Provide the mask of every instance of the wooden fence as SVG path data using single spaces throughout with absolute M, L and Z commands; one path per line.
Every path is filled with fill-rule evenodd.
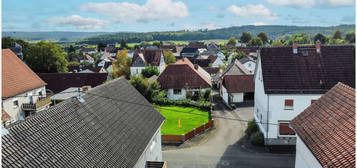
M 214 125 L 214 120 L 212 120 L 208 122 L 196 128 L 195 128 L 191 131 L 181 135 L 162 135 L 162 142 L 165 143 L 182 143 L 194 137 L 194 136 L 204 132 L 205 131 L 213 127 Z

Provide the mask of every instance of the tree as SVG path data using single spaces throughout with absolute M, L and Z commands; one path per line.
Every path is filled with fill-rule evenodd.
M 241 38 L 240 36 L 240 41 L 243 43 L 248 43 L 251 39 L 252 38 L 250 33 L 248 32 L 243 32 Z
M 79 66 L 80 64 L 81 63 L 74 61 L 72 61 L 68 63 L 68 66 Z
M 234 46 L 236 46 L 237 41 L 234 37 L 230 37 L 227 43 L 227 45 Z
M 268 43 L 268 37 L 266 33 L 264 32 L 260 32 L 257 36 L 260 40 L 261 38 L 261 40 L 263 43 L 264 44 Z
M 70 45 L 68 49 L 68 53 L 71 53 L 76 51 L 74 47 L 72 46 L 74 45 Z
M 311 43 L 311 38 L 305 33 L 301 33 L 297 34 L 294 34 L 291 39 L 290 38 L 288 44 L 290 45 L 294 44 L 292 43 L 294 42 L 298 44 L 311 44 L 312 42 Z
M 251 46 L 262 46 L 263 45 L 263 41 L 259 38 L 254 38 L 250 40 L 248 44 Z
M 335 39 L 342 39 L 342 34 L 340 30 L 336 30 L 335 33 L 334 33 L 332 38 Z
M 31 46 L 29 49 L 26 61 L 28 65 L 31 69 L 37 73 L 52 73 L 63 72 L 67 72 L 67 67 L 68 63 L 66 59 L 66 52 L 64 52 L 62 48 L 57 44 L 51 42 L 47 42 L 41 41 Z
M 126 50 L 119 50 L 117 54 L 117 59 L 113 64 L 113 77 L 116 78 L 123 76 L 124 76 L 128 79 L 130 76 L 130 68 L 131 60 L 128 56 L 128 51 Z
M 235 54 L 232 58 L 231 62 L 235 62 L 233 61 L 238 60 L 247 55 L 243 52 L 239 52 Z
M 168 50 L 164 50 L 164 54 L 163 52 L 164 56 L 164 59 L 166 64 L 171 64 L 176 62 L 176 57 L 172 52 Z
M 273 46 L 282 46 L 285 44 L 279 40 L 278 41 L 274 41 L 270 44 Z
M 159 95 L 160 91 L 160 86 L 158 82 L 156 81 L 149 83 L 147 79 L 142 77 L 143 76 L 133 76 L 130 80 L 130 82 L 134 88 L 135 87 L 149 102 L 152 102 L 153 98 Z
M 349 32 L 351 33 L 347 33 L 345 37 L 345 41 L 347 41 L 349 43 L 355 43 L 355 32 Z
M 328 40 L 328 38 L 323 35 L 324 34 L 319 33 L 315 35 L 313 39 L 315 43 L 318 39 L 322 44 L 325 44 Z
M 142 75 L 147 78 L 149 78 L 154 75 L 158 75 L 157 76 L 159 75 L 159 71 L 157 67 L 151 66 L 147 66 L 149 67 L 144 67 L 146 68 L 142 70 Z
M 120 48 L 125 49 L 129 48 L 128 47 L 127 43 L 123 40 L 121 40 L 120 44 Z
M 23 40 L 19 39 L 14 39 L 10 37 L 3 37 L 2 40 L 2 49 L 10 49 L 15 46 L 15 43 L 18 43 L 22 48 L 22 52 L 24 56 L 24 60 L 26 61 L 26 57 L 28 53 L 28 48 L 29 50 L 30 45 L 29 43 Z
M 103 51 L 106 46 L 107 45 L 103 43 L 99 43 L 98 42 L 97 47 L 98 52 Z

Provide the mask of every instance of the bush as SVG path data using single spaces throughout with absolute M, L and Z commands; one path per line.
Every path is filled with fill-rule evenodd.
M 157 68 L 153 66 L 150 66 L 146 67 L 146 68 L 142 70 L 142 74 L 145 78 L 149 78 L 154 75 L 158 76 L 159 75 L 159 71 L 158 68 Z
M 250 135 L 250 140 L 251 144 L 255 145 L 259 145 L 260 146 L 264 145 L 264 137 L 262 133 L 258 131 L 259 132 L 254 132 L 254 133 Z
M 259 132 L 259 130 L 258 126 L 255 121 L 254 119 L 248 122 L 248 126 L 246 130 L 245 131 L 246 134 L 249 135 L 253 134 L 254 133 Z
M 210 101 L 211 95 L 211 90 L 206 90 L 204 94 L 204 100 L 206 101 Z
M 167 98 L 163 97 L 156 97 L 152 100 L 154 104 L 161 105 L 171 105 L 187 107 L 195 107 L 201 109 L 201 110 L 210 111 L 211 107 L 211 102 L 207 101 L 200 101 L 196 102 L 188 99 L 180 100 L 171 100 Z

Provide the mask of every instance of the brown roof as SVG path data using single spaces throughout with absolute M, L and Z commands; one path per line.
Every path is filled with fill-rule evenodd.
M 220 68 L 218 67 L 203 67 L 204 70 L 210 74 L 217 74 L 220 70 Z
M 254 92 L 254 75 L 226 75 L 223 77 L 223 81 L 222 83 L 225 88 L 226 88 L 228 93 L 239 93 Z
M 339 82 L 344 83 L 352 87 L 355 87 L 355 45 L 326 45 L 321 47 L 320 53 L 317 53 L 315 46 L 306 46 L 298 48 L 298 54 L 293 54 L 292 47 L 262 47 L 260 52 L 264 86 L 265 92 L 268 94 L 274 93 L 281 94 L 297 93 L 314 94 L 323 94 Z
M 252 73 L 248 72 L 250 71 L 246 69 L 244 65 L 237 60 L 235 60 L 235 61 L 229 64 L 223 72 L 221 76 L 222 78 L 225 75 L 247 75 Z
M 158 66 L 160 65 L 160 61 L 162 53 L 162 50 L 144 50 L 143 55 L 147 64 L 154 66 Z
M 33 89 L 41 87 L 46 85 L 46 83 L 40 78 L 21 60 L 9 49 L 3 49 L 2 52 L 2 98 L 6 98 L 14 96 Z
M 45 87 L 55 93 L 58 93 L 71 87 L 79 87 L 88 86 L 95 87 L 104 83 L 107 79 L 107 77 L 108 73 L 40 73 L 39 76 L 40 77 L 49 84 Z
M 3 109 L 2 110 L 2 114 L 1 117 L 2 115 L 1 120 L 4 121 L 10 121 L 12 119 L 10 115 Z
M 300 114 L 292 120 L 291 124 L 298 135 L 313 154 L 323 167 L 331 167 L 338 168 L 355 167 L 355 90 L 349 86 L 339 83 L 330 90 L 318 100 L 311 105 Z
M 167 66 L 163 72 L 159 75 L 158 81 L 163 89 L 182 88 L 210 88 L 211 86 L 211 80 L 206 77 L 206 75 L 202 74 L 198 69 L 198 68 L 202 68 L 197 65 L 193 65 L 187 58 L 185 58 L 178 60 L 175 64 L 171 64 Z

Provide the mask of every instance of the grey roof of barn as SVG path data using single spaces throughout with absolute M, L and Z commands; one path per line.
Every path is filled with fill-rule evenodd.
M 269 47 L 263 47 L 260 49 L 260 53 L 264 85 L 264 89 L 267 94 L 323 94 L 339 82 L 345 83 L 351 87 L 355 87 L 355 45 L 322 45 L 319 54 L 314 46 L 304 46 L 298 47 L 298 53 L 294 54 L 291 46 Z
M 158 130 L 164 119 L 142 95 L 124 79 L 117 79 L 92 89 L 83 96 L 85 102 L 81 103 L 76 99 L 69 99 L 58 104 L 44 111 L 41 111 L 29 117 L 25 120 L 19 121 L 8 127 L 9 133 L 2 137 L 2 166 L 6 167 L 112 167 L 133 168 L 153 136 Z

